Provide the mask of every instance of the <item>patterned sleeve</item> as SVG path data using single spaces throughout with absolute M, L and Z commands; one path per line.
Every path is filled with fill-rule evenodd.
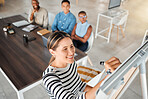
M 57 99 L 85 99 L 85 92 L 80 92 L 79 94 L 75 95 L 69 91 L 65 89 L 64 88 L 62 85 L 62 84 L 58 76 L 52 73 L 49 73 L 44 76 L 43 77 L 43 84 L 48 92 L 49 92 L 53 95 L 55 95 L 53 96 Z

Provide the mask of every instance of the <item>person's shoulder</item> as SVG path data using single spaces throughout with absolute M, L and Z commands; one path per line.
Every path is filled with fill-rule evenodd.
M 89 21 L 86 21 L 87 26 L 90 28 L 92 28 L 92 25 L 87 22 Z
M 51 66 L 49 65 L 45 70 L 43 73 L 43 77 L 44 76 L 48 74 L 55 74 L 56 70 Z
M 75 60 L 73 63 L 71 63 L 72 68 L 73 66 L 76 67 L 77 67 L 77 64 Z
M 58 12 L 56 15 L 56 17 L 58 17 L 62 15 L 62 12 Z
M 42 7 L 40 7 L 40 10 L 46 12 L 47 13 L 48 12 L 47 9 L 46 9 Z
M 74 14 L 70 12 L 69 13 L 71 17 L 76 18 Z
M 92 29 L 92 25 L 90 24 L 87 25 L 90 27 L 87 27 Z
M 63 14 L 63 10 L 62 12 L 59 12 L 55 15 L 62 15 Z

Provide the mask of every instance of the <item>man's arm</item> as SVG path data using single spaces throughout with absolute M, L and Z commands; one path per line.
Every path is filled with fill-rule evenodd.
M 89 38 L 92 32 L 92 26 L 90 25 L 87 30 L 87 33 L 82 37 L 77 36 L 79 35 L 75 35 L 75 36 L 77 39 L 78 40 L 84 43 L 86 43 L 86 42 Z
M 78 39 L 74 36 L 77 35 L 75 33 L 77 25 L 77 23 L 76 23 L 71 34 L 71 38 L 75 40 L 76 40 Z
M 33 23 L 34 21 L 34 15 L 35 11 L 31 9 L 29 10 L 28 21 L 29 23 Z
M 52 27 L 51 27 L 53 32 L 58 31 L 57 27 L 58 21 L 58 13 L 55 17 L 54 21 L 52 25 Z

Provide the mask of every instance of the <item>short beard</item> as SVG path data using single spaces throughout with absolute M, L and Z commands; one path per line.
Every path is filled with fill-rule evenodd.
M 37 8 L 32 7 L 35 8 L 33 9 L 39 10 L 40 8 L 39 4 L 37 7 Z

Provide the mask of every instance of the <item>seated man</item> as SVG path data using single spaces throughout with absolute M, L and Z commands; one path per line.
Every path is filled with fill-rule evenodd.
M 71 13 L 69 9 L 70 9 L 70 2 L 67 0 L 63 0 L 61 3 L 61 4 L 63 11 L 58 13 L 55 17 L 54 21 L 52 25 L 52 31 L 55 32 L 59 31 L 63 31 L 71 35 L 71 33 L 73 29 L 75 24 L 76 24 L 76 20 L 75 16 Z
M 78 14 L 78 15 L 80 22 L 80 23 L 75 24 L 74 28 L 72 32 L 71 37 L 73 40 L 74 46 L 79 49 L 83 51 L 86 51 L 89 44 L 88 43 L 89 38 L 91 35 L 92 30 L 92 26 L 89 24 L 88 24 L 87 20 L 87 16 L 85 11 L 80 11 Z
M 38 0 L 32 0 L 32 3 L 33 9 L 30 9 L 29 13 L 28 20 L 30 23 L 34 23 L 38 24 L 42 27 L 47 28 L 48 26 L 48 13 L 46 9 L 39 6 L 39 4 Z

